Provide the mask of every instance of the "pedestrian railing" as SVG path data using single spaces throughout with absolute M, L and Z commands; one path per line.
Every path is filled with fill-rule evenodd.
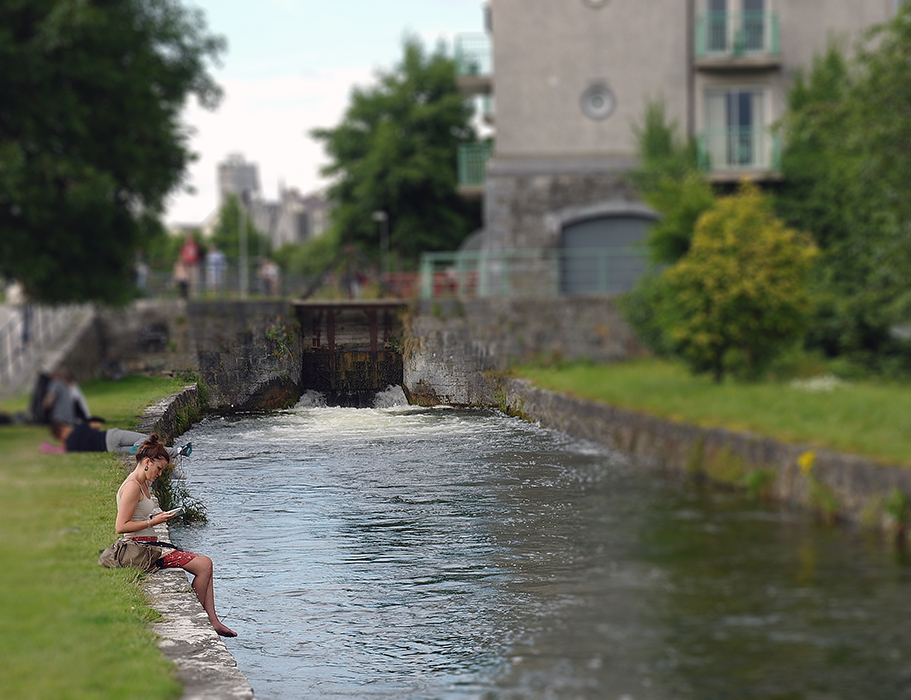
M 492 71 L 492 54 L 490 38 L 487 34 L 472 33 L 468 34 L 460 34 L 455 37 L 454 48 L 454 57 L 456 65 L 457 74 L 461 76 L 469 76 L 490 75 Z
M 84 305 L 71 305 L 55 307 L 32 304 L 9 307 L 12 312 L 11 316 L 0 328 L 0 386 L 20 385 L 38 361 L 42 353 L 52 348 L 67 324 L 71 322 L 77 312 L 89 309 Z
M 607 248 L 471 251 L 423 254 L 420 275 L 420 295 L 421 299 L 507 297 L 548 297 L 577 294 L 617 294 L 630 291 L 649 265 L 645 247 Z

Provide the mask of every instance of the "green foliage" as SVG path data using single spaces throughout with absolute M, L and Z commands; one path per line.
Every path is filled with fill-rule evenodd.
M 662 273 L 670 293 L 661 304 L 670 311 L 673 323 L 667 330 L 674 351 L 696 372 L 709 372 L 719 382 L 727 372 L 741 378 L 754 378 L 786 346 L 805 331 L 810 304 L 806 280 L 817 249 L 809 238 L 790 229 L 773 216 L 766 200 L 755 186 L 745 182 L 738 194 L 722 199 L 700 218 L 689 252 L 676 264 Z
M 713 205 L 715 198 L 710 184 L 698 168 L 695 142 L 681 142 L 677 134 L 678 127 L 676 122 L 667 123 L 664 101 L 658 100 L 647 104 L 642 126 L 633 125 L 640 162 L 639 167 L 632 174 L 632 179 L 641 191 L 644 201 L 663 216 L 652 228 L 647 241 L 652 261 L 656 264 L 674 263 L 687 253 L 698 217 Z
M 457 193 L 457 151 L 460 144 L 472 142 L 477 137 L 470 123 L 472 110 L 457 90 L 454 62 L 440 49 L 429 55 L 416 38 L 405 39 L 403 61 L 391 72 L 378 74 L 378 84 L 370 88 L 355 88 L 342 122 L 336 127 L 313 130 L 312 135 L 323 142 L 331 161 L 322 173 L 335 179 L 328 193 L 334 204 L 333 224 L 345 244 L 354 244 L 373 259 L 379 258 L 381 228 L 372 217 L 374 211 L 385 211 L 388 216 L 390 252 L 399 258 L 399 265 L 414 266 L 423 251 L 454 249 L 479 223 L 479 205 L 462 200 Z
M 907 526 L 909 519 L 909 498 L 907 494 L 896 487 L 893 487 L 884 498 L 882 504 L 883 513 L 888 517 L 894 525 Z
M 273 253 L 273 257 L 283 270 L 292 273 L 315 276 L 323 273 L 339 255 L 341 248 L 341 241 L 337 228 L 331 228 L 319 236 L 311 239 L 304 244 L 286 244 Z
M 91 301 L 121 304 L 133 296 L 133 256 L 162 231 L 159 221 L 167 196 L 180 184 L 190 158 L 189 136 L 180 116 L 191 94 L 207 109 L 216 106 L 221 94 L 208 72 L 207 62 L 217 60 L 225 41 L 208 33 L 200 11 L 182 7 L 177 0 L 108 0 L 104 3 L 63 0 L 10 0 L 0 4 L 0 54 L 3 58 L 0 93 L 6 96 L 0 130 L 0 276 L 19 277 L 33 299 L 48 302 Z
M 211 240 L 224 254 L 229 261 L 235 262 L 240 259 L 241 241 L 241 226 L 243 226 L 247 242 L 247 255 L 250 260 L 260 255 L 268 256 L 270 249 L 269 238 L 255 227 L 250 217 L 242 208 L 238 199 L 235 195 L 230 195 L 220 209 L 217 224 L 213 232 Z M 200 249 L 205 250 L 205 246 Z
M 782 162 L 784 181 L 776 201 L 777 212 L 791 225 L 813 234 L 822 252 L 812 284 L 818 306 L 807 343 L 831 356 L 839 355 L 879 371 L 909 373 L 908 344 L 892 336 L 891 329 L 911 317 L 911 291 L 906 282 L 911 271 L 911 248 L 906 244 L 911 227 L 911 200 L 906 193 L 911 171 L 911 152 L 902 146 L 911 140 L 911 124 L 906 116 L 911 108 L 911 93 L 908 89 L 907 66 L 911 56 L 911 9 L 906 5 L 894 20 L 874 30 L 850 61 L 836 44 L 815 60 L 809 75 L 797 77 L 783 125 L 786 147 Z
M 749 471 L 744 475 L 741 482 L 744 487 L 751 496 L 763 500 L 769 498 L 773 486 L 777 477 L 777 470 L 772 467 L 760 467 Z

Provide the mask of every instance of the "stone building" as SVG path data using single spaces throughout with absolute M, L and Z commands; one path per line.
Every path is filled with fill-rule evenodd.
M 642 239 L 654 214 L 641 204 L 624 175 L 635 165 L 634 125 L 641 123 L 648 102 L 660 99 L 681 134 L 697 140 L 701 165 L 712 180 L 733 182 L 747 176 L 761 182 L 778 179 L 781 143 L 771 127 L 785 112 L 788 91 L 796 69 L 806 69 L 831 37 L 853 42 L 869 27 L 893 17 L 899 0 L 488 0 L 484 15 L 485 33 L 457 36 L 455 48 L 461 92 L 480 101 L 495 133 L 489 142 L 464 147 L 460 155 L 460 187 L 465 196 L 483 196 L 485 224 L 479 248 L 489 251 L 549 250 L 590 260 L 594 249 L 627 249 Z M 644 263 L 633 261 L 619 287 L 629 287 Z M 562 291 L 573 291 L 566 281 Z

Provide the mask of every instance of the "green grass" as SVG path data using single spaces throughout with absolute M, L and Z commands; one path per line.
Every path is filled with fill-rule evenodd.
M 98 551 L 114 540 L 115 493 L 124 476 L 123 459 L 107 453 L 44 454 L 39 449 L 42 442 L 51 441 L 47 430 L 39 426 L 0 426 L 0 444 L 3 456 L 0 472 L 0 698 L 54 699 L 63 698 L 177 698 L 182 693 L 172 665 L 162 657 L 148 623 L 157 614 L 147 606 L 133 570 L 108 570 L 97 565 Z M 93 412 L 107 418 L 109 426 L 131 428 L 147 404 L 180 388 L 185 381 L 132 376 L 120 382 L 93 382 L 82 386 Z M 25 409 L 29 397 L 20 397 L 0 403 L 0 411 L 13 412 Z
M 843 383 L 830 391 L 810 391 L 786 382 L 761 382 L 744 384 L 728 381 L 717 385 L 707 377 L 693 377 L 680 365 L 652 359 L 640 361 L 602 365 L 580 363 L 549 367 L 527 366 L 514 369 L 513 374 L 527 378 L 539 387 L 628 409 L 641 411 L 673 421 L 752 432 L 794 444 L 806 444 L 864 456 L 887 463 L 911 466 L 911 387 L 905 384 L 867 381 Z

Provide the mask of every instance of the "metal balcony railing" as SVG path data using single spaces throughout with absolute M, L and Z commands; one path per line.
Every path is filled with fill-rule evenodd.
M 471 251 L 422 254 L 420 280 L 420 298 L 425 299 L 457 298 L 462 299 L 497 297 L 549 297 L 572 294 L 617 294 L 630 291 L 647 266 L 647 250 L 643 247 L 627 248 L 563 249 Z
M 780 172 L 781 164 L 781 147 L 780 136 L 763 127 L 706 128 L 698 139 L 699 168 L 710 173 L 748 171 Z
M 458 152 L 458 183 L 460 187 L 475 187 L 484 186 L 486 179 L 486 168 L 493 151 L 493 144 L 489 142 L 477 142 L 460 146 Z
M 458 76 L 490 76 L 492 72 L 492 56 L 490 39 L 489 35 L 478 33 L 456 35 L 454 42 L 454 57 Z
M 779 23 L 777 13 L 769 11 L 749 11 L 745 12 L 707 12 L 696 19 L 696 58 L 754 56 L 758 55 L 775 56 L 779 55 Z

